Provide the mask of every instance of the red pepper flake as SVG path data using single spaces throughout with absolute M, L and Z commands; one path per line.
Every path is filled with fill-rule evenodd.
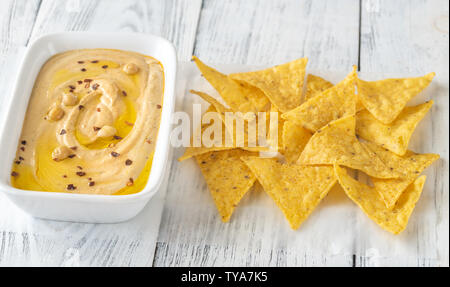
M 15 171 L 12 171 L 11 174 L 11 176 L 15 177 L 19 176 L 19 173 Z
M 84 80 L 85 83 L 89 83 L 93 81 L 92 79 L 84 79 Z
M 22 140 L 21 143 L 22 145 L 26 145 L 27 142 L 24 140 Z
M 108 65 L 103 65 L 102 67 L 103 69 L 107 69 L 108 67 Z
M 86 175 L 86 173 L 81 171 L 75 173 L 77 174 L 77 175 L 81 177 L 85 175 Z
M 127 186 L 132 186 L 134 183 L 133 177 L 132 179 L 130 176 L 128 183 L 127 181 Z
M 96 133 L 98 131 L 102 128 L 99 127 L 95 127 L 94 125 L 93 129 Z
M 60 131 L 60 135 L 62 135 L 66 134 L 66 130 L 64 129 L 63 129 Z
M 78 169 L 82 170 L 83 168 L 81 166 L 77 166 Z
M 128 166 L 132 164 L 133 163 L 132 160 L 128 159 L 125 161 L 125 164 Z
M 25 148 L 23 147 L 21 147 L 20 150 L 25 151 Z
M 78 64 L 83 64 L 85 62 L 83 61 L 77 61 Z
M 69 85 L 69 88 L 72 90 L 76 89 L 76 87 L 72 85 Z
M 92 60 L 94 61 L 91 61 L 91 63 L 98 63 L 100 61 L 96 60 Z
M 81 110 L 85 107 L 82 105 L 80 105 L 78 106 L 79 110 Z
M 74 154 L 72 154 L 67 157 L 69 158 L 73 158 L 77 155 Z
M 74 146 L 70 147 L 70 149 L 75 150 L 77 150 L 77 146 Z
M 124 96 L 128 96 L 127 95 L 126 91 L 122 91 L 122 95 Z
M 91 187 L 95 185 L 95 182 L 94 181 L 90 181 L 88 185 Z
M 133 126 L 134 124 L 135 123 L 131 123 L 125 120 L 124 122 L 126 125 Z
M 67 186 L 67 190 L 75 190 L 77 187 L 72 184 L 68 184 Z
M 15 164 L 20 164 L 22 162 L 18 160 L 17 161 L 16 159 Z
M 66 178 L 67 178 L 67 174 L 66 176 L 65 174 L 61 177 Z
M 87 179 L 90 181 L 93 179 L 90 177 Z
M 74 89 L 70 89 L 69 92 L 72 93 L 74 92 Z
M 117 140 L 121 140 L 122 138 L 122 137 L 115 135 L 112 137 Z
M 84 82 L 80 80 L 77 81 L 78 84 L 82 84 Z
M 150 139 L 146 139 L 146 141 L 149 145 L 150 144 L 152 143 Z
M 84 87 L 86 88 L 86 89 L 90 87 L 90 83 L 86 83 Z
M 114 152 L 111 152 L 111 156 L 116 157 L 118 157 L 120 154 L 116 152 L 112 151 Z
M 88 71 L 84 68 L 82 68 L 81 71 L 83 72 Z
M 19 156 L 18 159 L 22 161 L 25 159 L 21 156 Z
M 162 106 L 159 104 L 156 105 L 157 109 L 161 109 Z
M 101 112 L 101 109 L 100 108 L 96 108 L 97 113 L 98 112 Z
M 96 82 L 92 87 L 93 90 L 97 90 L 97 89 L 99 86 L 98 82 L 97 84 Z

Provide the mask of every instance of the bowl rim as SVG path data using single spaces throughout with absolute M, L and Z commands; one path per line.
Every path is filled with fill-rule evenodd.
M 30 60 L 30 53 L 36 45 L 43 41 L 48 41 L 52 38 L 71 36 L 91 36 L 100 35 L 103 37 L 130 37 L 151 38 L 162 43 L 168 47 L 170 56 L 173 60 L 173 65 L 163 65 L 165 82 L 164 81 L 163 108 L 161 114 L 161 121 L 159 127 L 157 141 L 154 152 L 158 151 L 158 146 L 165 145 L 161 151 L 165 160 L 162 161 L 160 169 L 154 172 L 158 172 L 158 176 L 154 183 L 150 186 L 150 177 L 153 171 L 153 163 L 145 187 L 139 192 L 133 194 L 119 195 L 87 194 L 26 190 L 16 188 L 4 182 L 0 181 L 0 191 L 8 195 L 40 198 L 68 200 L 85 202 L 120 203 L 139 200 L 143 198 L 149 198 L 155 195 L 160 186 L 166 171 L 168 158 L 170 151 L 170 129 L 171 125 L 170 121 L 163 121 L 163 116 L 168 113 L 167 117 L 171 118 L 175 104 L 175 89 L 177 73 L 177 58 L 174 45 L 166 39 L 152 34 L 147 34 L 135 32 L 114 32 L 69 31 L 45 34 L 35 39 L 26 47 L 26 51 L 18 61 L 19 68 L 17 74 L 13 78 L 14 82 L 11 94 L 12 98 L 17 97 L 19 85 L 19 81 L 25 72 L 25 66 Z M 7 120 L 12 112 L 12 100 L 6 105 L 4 119 Z M 3 122 L 0 132 L 0 137 L 4 137 L 6 129 Z M 131 48 L 120 50 L 142 53 Z M 173 81 L 167 82 L 169 72 L 172 76 Z M 167 135 L 161 135 L 162 130 L 166 130 Z M 172 98 L 169 102 L 166 98 Z M 169 109 L 166 113 L 164 108 Z M 61 52 L 51 54 L 54 55 Z M 170 84 L 171 89 L 168 88 Z M 159 61 L 162 60 L 155 58 Z

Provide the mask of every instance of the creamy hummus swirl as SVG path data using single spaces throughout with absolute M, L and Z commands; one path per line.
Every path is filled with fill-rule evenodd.
M 52 57 L 41 69 L 34 86 L 23 127 L 12 175 L 12 186 L 24 189 L 63 192 L 103 194 L 128 194 L 140 191 L 146 183 L 150 168 L 160 122 L 163 95 L 164 79 L 163 69 L 160 63 L 153 58 L 135 53 L 116 50 L 93 49 L 68 51 Z

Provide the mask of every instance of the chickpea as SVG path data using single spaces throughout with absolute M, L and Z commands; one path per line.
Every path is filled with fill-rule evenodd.
M 139 71 L 139 67 L 135 64 L 133 63 L 130 63 L 126 64 L 123 68 L 123 70 L 125 73 L 130 75 L 135 74 Z
M 52 121 L 57 121 L 63 118 L 64 114 L 65 114 L 64 110 L 60 107 L 56 105 L 52 107 L 48 113 L 48 119 Z
M 78 101 L 78 97 L 75 94 L 71 93 L 65 93 L 63 96 L 62 103 L 66 106 L 72 106 L 76 105 Z

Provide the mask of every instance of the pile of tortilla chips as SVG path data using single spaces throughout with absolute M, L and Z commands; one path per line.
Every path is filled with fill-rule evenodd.
M 429 85 L 435 74 L 431 73 L 418 78 L 388 79 L 370 82 L 359 79 L 355 68 L 340 82 L 335 85 L 318 76 L 308 74 L 305 81 L 307 59 L 303 58 L 263 70 L 225 75 L 201 62 L 197 57 L 193 59 L 204 77 L 216 90 L 228 107 L 203 92 L 191 91 L 211 104 L 207 112 L 218 112 L 222 121 L 223 133 L 235 133 L 235 129 L 230 129 L 223 116 L 227 112 L 279 112 L 277 156 L 270 158 L 259 156 L 259 152 L 265 151 L 268 147 L 250 146 L 244 138 L 244 145 L 223 146 L 219 143 L 210 147 L 189 147 L 180 160 L 195 157 L 223 221 L 228 221 L 239 202 L 257 181 L 282 211 L 293 229 L 297 229 L 319 204 L 335 184 L 339 184 L 348 197 L 361 208 L 367 216 L 387 231 L 397 234 L 404 230 L 425 183 L 425 176 L 419 175 L 440 156 L 436 154 L 418 154 L 408 150 L 408 143 L 417 125 L 431 108 L 433 100 L 416 106 L 405 106 L 409 101 Z M 349 175 L 349 170 L 353 175 L 355 170 L 366 174 L 368 181 L 362 182 Z M 201 125 L 201 131 L 207 130 L 208 125 Z

